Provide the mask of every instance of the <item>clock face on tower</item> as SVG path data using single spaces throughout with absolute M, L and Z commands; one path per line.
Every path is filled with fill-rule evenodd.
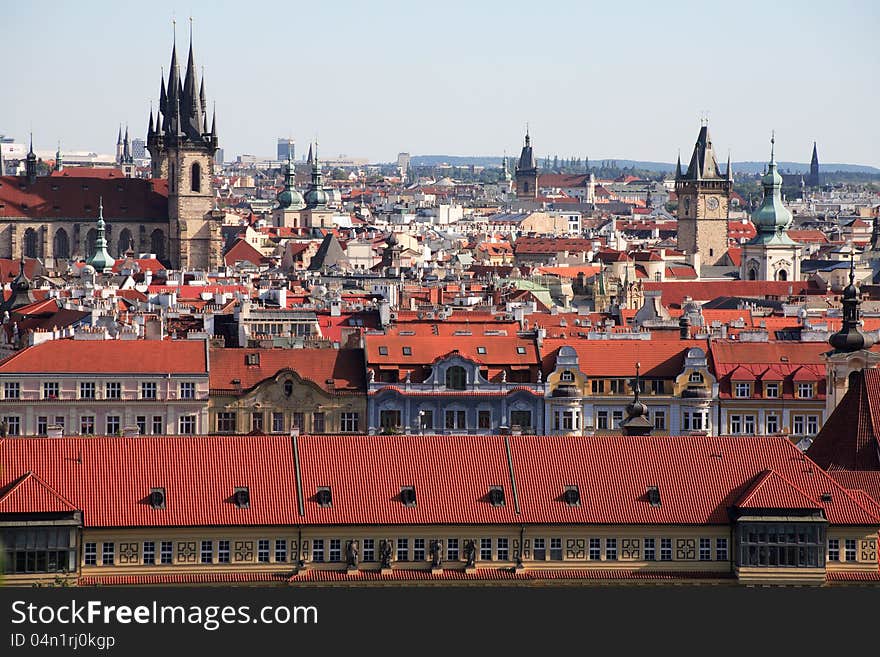
M 706 205 L 707 209 L 711 210 L 715 210 L 718 208 L 719 204 L 717 197 L 711 196 L 706 199 Z

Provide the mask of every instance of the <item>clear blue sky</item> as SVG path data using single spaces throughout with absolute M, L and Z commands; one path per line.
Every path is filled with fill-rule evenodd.
M 400 150 L 418 154 L 489 155 L 517 152 L 528 120 L 537 154 L 674 161 L 680 147 L 686 159 L 699 129 L 699 113 L 708 109 L 713 140 L 722 160 L 730 149 L 735 160 L 766 160 L 770 129 L 777 130 L 777 158 L 807 162 L 815 138 L 821 161 L 880 165 L 880 95 L 878 91 L 880 3 L 871 0 L 722 2 L 452 0 L 440 1 L 229 2 L 224 0 L 51 2 L 5 2 L 2 46 L 5 60 L 0 131 L 23 141 L 33 126 L 36 148 L 53 148 L 59 138 L 66 149 L 113 152 L 118 122 L 128 121 L 134 135 L 145 135 L 150 101 L 158 98 L 160 67 L 169 65 L 173 15 L 177 18 L 178 48 L 184 58 L 188 44 L 188 16 L 194 16 L 196 63 L 205 66 L 208 103 L 217 102 L 220 142 L 229 157 L 241 152 L 273 155 L 277 136 L 294 136 L 300 154 L 317 134 L 322 152 L 391 161 Z

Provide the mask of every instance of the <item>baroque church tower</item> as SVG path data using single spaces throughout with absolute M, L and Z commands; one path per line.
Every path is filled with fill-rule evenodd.
M 729 156 L 726 173 L 722 174 L 716 160 L 707 124 L 703 122 L 688 168 L 683 174 L 679 155 L 676 172 L 675 189 L 678 200 L 677 216 L 678 220 L 678 248 L 689 253 L 699 253 L 701 264 L 716 265 L 724 258 L 728 249 L 728 228 L 729 202 L 733 184 L 732 171 Z
M 218 148 L 215 111 L 209 129 L 207 114 L 204 78 L 197 80 L 191 33 L 185 78 L 181 80 L 176 51 L 176 41 L 173 46 L 167 88 L 163 77 L 160 89 L 159 108 L 154 121 L 151 109 L 147 138 L 147 147 L 151 156 L 152 177 L 166 179 L 168 183 L 169 251 L 173 268 L 186 269 L 214 270 L 221 265 L 222 240 L 220 230 L 223 213 L 214 209 L 214 156 Z

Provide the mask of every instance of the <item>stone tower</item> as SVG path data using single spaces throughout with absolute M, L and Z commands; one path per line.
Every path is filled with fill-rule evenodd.
M 688 253 L 699 253 L 701 264 L 717 265 L 725 255 L 728 248 L 728 224 L 729 202 L 733 184 L 732 171 L 729 157 L 726 174 L 722 174 L 717 164 L 707 124 L 703 123 L 701 127 L 687 171 L 682 173 L 680 156 L 677 164 L 675 189 L 678 200 L 678 247 Z
M 173 268 L 211 270 L 220 266 L 222 245 L 220 229 L 223 214 L 214 210 L 214 188 L 213 184 L 214 156 L 218 148 L 215 110 L 210 129 L 208 127 L 204 78 L 198 84 L 191 36 L 185 78 L 181 81 L 175 43 L 173 47 L 167 87 L 163 78 L 160 90 L 159 107 L 154 123 L 151 109 L 147 139 L 147 147 L 151 156 L 152 177 L 168 179 L 169 234 L 168 239 L 169 253 Z
M 530 136 L 527 128 L 524 145 L 519 160 L 515 168 L 515 186 L 517 198 L 524 199 L 533 199 L 537 198 L 538 192 L 538 172 L 537 165 L 530 142 Z
M 813 187 L 818 187 L 822 185 L 819 170 L 819 163 L 817 151 L 817 143 L 814 141 L 809 174 L 806 180 L 806 186 Z

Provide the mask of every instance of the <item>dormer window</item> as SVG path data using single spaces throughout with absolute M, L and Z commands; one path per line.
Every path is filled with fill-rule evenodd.
M 149 502 L 152 509 L 166 509 L 166 496 L 164 487 L 158 487 L 156 488 L 152 488 L 149 495 Z
M 767 382 L 764 384 L 765 388 L 765 398 L 777 398 L 781 395 L 779 395 L 780 386 L 779 382 Z
M 563 493 L 563 501 L 569 506 L 580 506 L 580 498 L 581 500 L 579 489 L 577 485 L 567 485 Z
M 236 487 L 233 496 L 233 500 L 237 508 L 249 508 L 250 504 L 250 496 L 248 487 Z
M 661 500 L 658 486 L 649 486 L 646 491 L 646 496 L 650 505 L 653 507 L 661 507 Z
M 446 388 L 454 390 L 465 390 L 466 386 L 466 372 L 463 366 L 452 366 L 446 369 Z
M 735 385 L 735 397 L 740 398 L 746 398 L 751 397 L 751 384 L 747 382 L 737 382 Z
M 323 508 L 327 508 L 332 506 L 332 494 L 329 486 L 321 486 L 323 487 L 318 487 L 315 498 L 319 506 Z
M 497 507 L 505 505 L 505 497 L 503 488 L 499 486 L 492 486 L 489 490 L 488 495 L 489 501 L 491 505 Z
M 560 380 L 563 382 L 574 382 L 574 376 L 573 372 L 569 370 L 566 370 L 561 373 Z
M 260 353 L 252 353 L 250 354 L 246 354 L 246 365 L 251 366 L 260 366 Z
M 284 393 L 286 397 L 290 397 L 292 394 L 294 389 L 294 385 L 292 379 L 286 379 L 283 385 Z
M 701 384 L 705 381 L 702 373 L 694 371 L 690 373 L 688 381 L 690 383 Z
M 408 507 L 412 507 L 416 506 L 416 492 L 414 486 L 402 486 L 400 492 L 400 499 L 404 506 Z

